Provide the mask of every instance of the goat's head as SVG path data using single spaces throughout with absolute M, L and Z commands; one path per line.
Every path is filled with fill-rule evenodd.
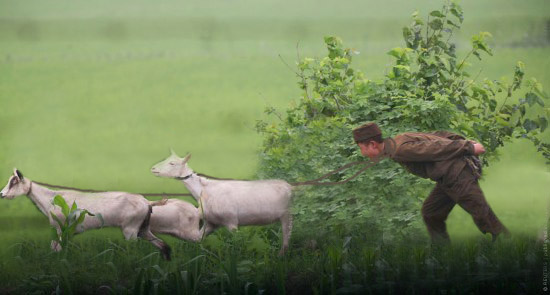
M 187 163 L 191 156 L 191 154 L 189 154 L 183 158 L 181 158 L 171 149 L 171 155 L 164 160 L 154 165 L 151 169 L 152 173 L 157 176 L 171 178 L 184 177 L 193 173 L 192 169 L 188 167 Z
M 30 190 L 31 182 L 23 177 L 22 173 L 18 170 L 14 168 L 14 173 L 10 177 L 6 185 L 0 193 L 1 198 L 14 199 L 16 196 L 28 194 L 29 190 Z

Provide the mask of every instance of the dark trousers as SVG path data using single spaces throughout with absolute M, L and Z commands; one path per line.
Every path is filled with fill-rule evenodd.
M 457 203 L 460 206 L 472 216 L 475 223 L 482 233 L 490 233 L 495 237 L 502 232 L 507 230 L 505 226 L 501 223 L 492 210 L 486 200 L 477 180 L 469 168 L 465 167 L 455 180 L 438 182 L 430 194 L 424 202 L 422 208 L 422 215 L 427 228 L 433 242 L 448 242 L 450 241 L 445 222 L 450 212 Z

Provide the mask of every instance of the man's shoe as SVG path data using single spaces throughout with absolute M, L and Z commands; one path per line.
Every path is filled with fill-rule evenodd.
M 511 234 L 509 230 L 505 227 L 498 233 L 494 234 L 492 232 L 492 242 L 495 242 L 500 234 L 501 234 L 507 239 L 511 237 Z

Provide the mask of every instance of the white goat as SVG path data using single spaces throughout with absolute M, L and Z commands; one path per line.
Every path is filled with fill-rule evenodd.
M 153 166 L 151 172 L 157 176 L 178 179 L 182 181 L 193 196 L 199 203 L 199 210 L 205 222 L 200 232 L 205 236 L 220 226 L 224 226 L 231 230 L 237 229 L 239 225 L 265 225 L 280 221 L 282 226 L 283 238 L 283 244 L 279 254 L 283 255 L 288 248 L 292 227 L 292 219 L 289 208 L 293 188 L 286 181 L 278 180 L 242 181 L 230 180 L 214 180 L 199 176 L 192 171 L 187 165 L 190 155 L 180 159 L 173 151 L 171 155 L 166 159 Z
M 189 203 L 181 200 L 173 199 L 166 200 L 165 205 L 155 207 L 151 215 L 150 224 L 150 228 L 152 232 L 157 233 L 168 234 L 181 239 L 196 242 L 201 239 L 201 234 L 199 230 L 200 217 L 198 208 Z
M 103 225 L 100 219 L 87 217 L 76 229 L 77 234 L 87 230 L 104 226 L 121 228 L 124 236 L 127 240 L 139 237 L 151 242 L 155 247 L 159 248 L 165 259 L 170 260 L 171 249 L 165 242 L 155 236 L 150 230 L 149 223 L 153 206 L 164 202 L 149 202 L 143 196 L 122 192 L 85 193 L 73 191 L 55 191 L 39 185 L 24 177 L 19 170 L 15 169 L 7 184 L 0 193 L 0 198 L 12 199 L 20 195 L 27 195 L 41 212 L 48 217 L 51 225 L 60 233 L 61 231 L 58 225 L 51 216 L 50 211 L 63 221 L 64 217 L 59 207 L 53 205 L 52 201 L 56 195 L 62 196 L 69 205 L 75 201 L 79 209 L 85 209 L 92 213 L 102 215 Z M 51 246 L 53 251 L 58 251 L 62 249 L 56 241 L 52 241 Z

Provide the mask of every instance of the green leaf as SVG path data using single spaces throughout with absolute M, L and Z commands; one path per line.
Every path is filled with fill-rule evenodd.
M 450 20 L 447 20 L 446 23 L 458 29 L 459 28 L 461 27 Z
M 526 94 L 525 100 L 531 108 L 535 103 L 536 103 L 543 107 L 544 107 L 544 102 L 539 96 L 532 92 L 530 92 Z
M 60 195 L 56 195 L 53 200 L 53 204 L 58 206 L 61 208 L 63 215 L 67 217 L 68 216 L 70 211 L 68 206 L 64 198 Z
M 83 223 L 87 214 L 88 214 L 88 211 L 84 210 L 80 213 L 80 214 L 77 220 L 76 224 L 79 225 Z
M 393 67 L 399 70 L 404 70 L 402 71 L 410 72 L 410 70 L 411 70 L 409 66 L 401 65 L 396 65 Z
M 324 38 L 326 44 L 329 51 L 329 58 L 332 59 L 338 57 L 342 57 L 346 54 L 342 47 L 342 40 L 338 37 L 332 36 L 328 36 Z
M 424 77 L 428 78 L 437 75 L 438 71 L 438 68 L 434 66 L 432 66 L 428 68 L 424 73 Z
M 536 94 L 545 99 L 547 99 L 550 97 L 541 89 L 537 88 L 535 88 L 534 91 Z M 540 87 L 542 88 L 542 86 Z
M 57 222 L 61 229 L 62 227 L 63 229 L 64 224 L 53 212 L 50 212 L 50 214 L 53 220 Z
M 403 30 L 403 37 L 407 45 L 407 47 L 411 48 L 415 48 L 416 47 L 418 42 L 415 41 L 417 41 L 414 35 L 409 27 L 404 27 Z
M 78 215 L 78 210 L 74 210 L 76 211 L 71 211 L 67 217 L 66 216 L 66 220 L 67 220 L 69 225 L 73 223 L 76 219 L 77 213 Z
M 492 112 L 494 112 L 496 108 L 497 104 L 497 101 L 494 99 L 490 99 L 489 102 L 489 107 Z
M 499 125 L 507 127 L 508 125 L 509 127 L 509 122 L 506 121 L 500 118 L 501 117 L 496 117 L 496 121 Z
M 74 222 L 64 231 L 67 237 L 67 241 L 68 240 L 75 234 L 77 225 L 78 225 L 77 222 Z
M 442 28 L 443 27 L 443 23 L 441 19 L 437 18 L 431 21 L 430 21 L 428 25 L 434 30 L 438 30 Z
M 472 47 L 474 48 L 474 52 L 471 52 L 475 55 L 479 58 L 480 58 L 479 53 L 476 52 L 476 50 L 481 50 L 492 56 L 492 52 L 490 48 L 488 46 L 485 40 L 486 39 L 492 37 L 492 35 L 488 32 L 480 32 L 479 34 L 472 36 L 471 43 L 472 41 Z
M 524 75 L 524 64 L 520 61 L 518 61 L 516 66 L 515 69 L 514 73 L 513 90 L 516 90 L 520 88 Z
M 495 118 L 497 122 L 498 123 L 502 126 L 509 126 L 509 120 L 511 116 L 507 114 L 505 114 L 499 113 Z
M 529 132 L 539 127 L 537 123 L 535 121 L 528 119 L 526 119 L 523 124 L 524 129 L 528 132 Z
M 428 15 L 441 18 L 445 17 L 445 16 L 442 12 L 438 10 L 435 10 L 429 13 L 431 14 Z
M 101 223 L 100 227 L 103 227 L 105 223 L 104 224 L 104 220 L 101 213 L 96 213 L 94 216 L 100 220 L 100 225 Z
M 419 13 L 418 11 L 414 11 L 411 16 L 412 16 L 413 20 L 414 20 L 414 24 L 417 26 L 421 26 L 425 24 L 424 23 L 423 20 L 419 17 Z
M 452 2 L 450 12 L 456 17 L 458 18 L 461 23 L 462 23 L 464 19 L 463 14 L 462 8 L 457 4 Z
M 410 48 L 406 48 L 396 47 L 394 48 L 388 52 L 387 53 L 387 54 L 395 57 L 400 60 L 406 58 L 408 53 L 412 51 L 412 49 Z
M 539 125 L 541 129 L 541 132 L 544 132 L 548 126 L 548 120 L 544 117 L 539 117 Z

